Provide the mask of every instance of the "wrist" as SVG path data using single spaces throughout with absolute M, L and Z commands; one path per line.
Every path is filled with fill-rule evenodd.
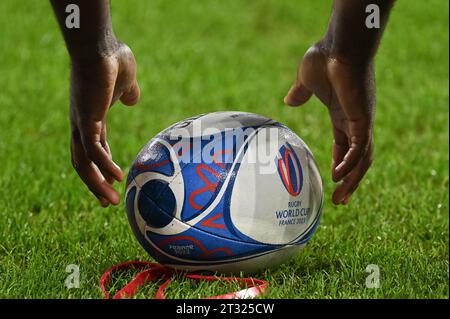
M 366 52 L 359 51 L 358 49 L 352 50 L 347 49 L 349 48 L 344 49 L 339 46 L 339 44 L 334 41 L 332 34 L 327 33 L 325 37 L 315 44 L 317 48 L 329 59 L 335 60 L 343 64 L 351 66 L 360 68 L 364 68 L 368 67 L 373 64 L 374 57 Z
M 366 68 L 373 64 L 373 57 L 362 54 L 358 52 L 343 52 L 338 49 L 332 48 L 329 53 L 329 58 L 337 61 L 343 64 L 354 67 L 361 68 Z
M 84 64 L 94 62 L 112 55 L 117 51 L 120 46 L 120 43 L 115 36 L 112 30 L 106 30 L 102 32 L 101 31 L 101 35 L 95 38 L 83 37 L 83 41 L 78 43 L 74 43 L 68 48 L 70 57 L 73 64 Z

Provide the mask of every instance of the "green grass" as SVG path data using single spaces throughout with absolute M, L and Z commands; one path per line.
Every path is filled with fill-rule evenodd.
M 448 52 L 448 2 L 443 0 L 423 1 L 398 1 L 385 34 L 377 59 L 378 105 L 376 124 L 376 158 L 373 166 L 348 207 L 334 207 L 329 199 L 334 186 L 329 175 L 331 132 L 326 110 L 315 98 L 300 110 L 284 107 L 281 100 L 294 79 L 298 61 L 308 47 L 324 33 L 331 6 L 331 1 L 243 0 L 221 1 L 197 1 L 135 0 L 131 1 L 113 1 L 114 28 L 120 38 L 131 46 L 138 60 L 142 100 L 136 108 L 114 107 L 109 116 L 109 139 L 116 161 L 126 170 L 141 147 L 158 132 L 173 123 L 194 114 L 222 110 L 243 110 L 262 114 L 283 122 L 297 132 L 313 150 L 324 179 L 325 204 L 322 222 L 310 243 L 298 257 L 290 263 L 258 276 L 271 282 L 269 298 L 448 298 L 449 175 Z M 70 165 L 68 118 L 68 58 L 48 1 L 0 1 L 0 168 L 0 298 L 100 298 L 98 280 L 105 269 L 118 262 L 150 259 L 132 236 L 123 207 L 101 209 L 82 184 Z M 208 285 L 178 279 L 167 289 L 170 298 L 205 296 L 230 289 L 219 283 Z M 67 264 L 80 264 L 81 281 L 79 289 L 66 289 L 64 283 Z M 367 264 L 378 264 L 381 271 L 381 288 L 368 290 L 365 285 Z M 138 297 L 147 299 L 155 292 L 155 286 L 149 285 L 139 292 Z M 121 276 L 112 289 L 117 289 L 130 278 Z M 117 187 L 123 192 L 123 183 Z

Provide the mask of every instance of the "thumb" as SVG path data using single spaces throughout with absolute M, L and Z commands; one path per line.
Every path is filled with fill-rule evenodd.
M 302 105 L 308 101 L 311 97 L 312 96 L 312 92 L 308 89 L 300 82 L 296 82 L 291 88 L 284 99 L 284 103 L 290 106 L 298 106 Z
M 138 84 L 136 80 L 135 80 L 129 89 L 125 92 L 124 92 L 120 98 L 120 101 L 124 104 L 128 106 L 130 106 L 134 105 L 139 101 L 140 95 L 140 89 Z

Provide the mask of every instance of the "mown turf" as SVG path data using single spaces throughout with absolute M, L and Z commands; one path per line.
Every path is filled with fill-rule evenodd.
M 116 161 L 126 170 L 142 146 L 157 132 L 177 121 L 195 114 L 220 110 L 241 110 L 260 113 L 280 121 L 294 129 L 312 148 L 322 172 L 325 191 L 324 215 L 320 226 L 307 248 L 291 263 L 258 276 L 271 282 L 269 298 L 437 298 L 448 297 L 448 182 L 448 147 L 448 2 L 443 0 L 423 1 L 398 1 L 377 57 L 378 107 L 376 125 L 376 157 L 374 165 L 348 207 L 334 207 L 329 199 L 334 185 L 329 176 L 331 133 L 326 111 L 315 98 L 300 110 L 283 107 L 282 99 L 294 78 L 298 61 L 310 44 L 319 39 L 325 30 L 331 6 L 331 1 L 286 1 L 267 0 L 197 1 L 113 1 L 113 17 L 115 30 L 119 37 L 131 46 L 138 60 L 142 100 L 136 108 L 114 107 L 109 116 L 109 139 Z M 68 118 L 68 58 L 48 2 L 2 0 L 0 7 L 0 298 L 100 298 L 98 280 L 105 269 L 116 263 L 134 259 L 150 260 L 132 236 L 123 207 L 101 209 L 82 184 L 70 166 Z M 204 285 L 178 279 L 169 287 L 168 296 L 174 298 L 187 297 L 194 298 L 227 291 L 231 288 L 220 284 Z M 81 266 L 80 289 L 65 289 L 64 282 L 68 263 Z M 381 272 L 381 288 L 367 289 L 365 268 L 370 264 L 378 264 Z M 154 293 L 156 287 L 150 285 L 139 292 L 138 297 L 145 298 Z M 112 288 L 117 290 L 128 278 L 124 274 Z M 123 192 L 124 184 L 117 187 Z

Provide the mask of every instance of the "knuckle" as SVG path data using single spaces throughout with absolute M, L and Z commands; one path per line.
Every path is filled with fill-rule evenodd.
M 365 160 L 364 158 L 365 165 L 367 168 L 371 166 L 372 166 L 372 165 L 374 161 L 373 151 L 372 153 L 370 150 L 370 148 L 366 155 Z
M 74 144 L 78 144 L 81 143 L 81 139 L 79 131 L 75 128 L 71 128 L 71 137 L 72 141 Z
M 346 178 L 347 179 L 344 179 L 341 185 L 341 187 L 345 188 L 349 188 L 352 184 L 351 180 Z
M 73 168 L 77 171 L 80 169 L 80 165 L 77 161 L 72 158 L 71 163 Z
M 92 160 L 96 158 L 96 152 L 95 147 L 91 144 L 86 144 L 84 147 L 85 151 L 87 156 Z
M 334 144 L 339 147 L 344 148 L 348 147 L 348 143 L 346 138 L 340 137 L 336 137 L 334 140 Z
M 74 155 L 72 155 L 71 158 L 71 162 L 72 166 L 77 172 L 81 170 L 82 168 L 82 164 L 76 159 Z

